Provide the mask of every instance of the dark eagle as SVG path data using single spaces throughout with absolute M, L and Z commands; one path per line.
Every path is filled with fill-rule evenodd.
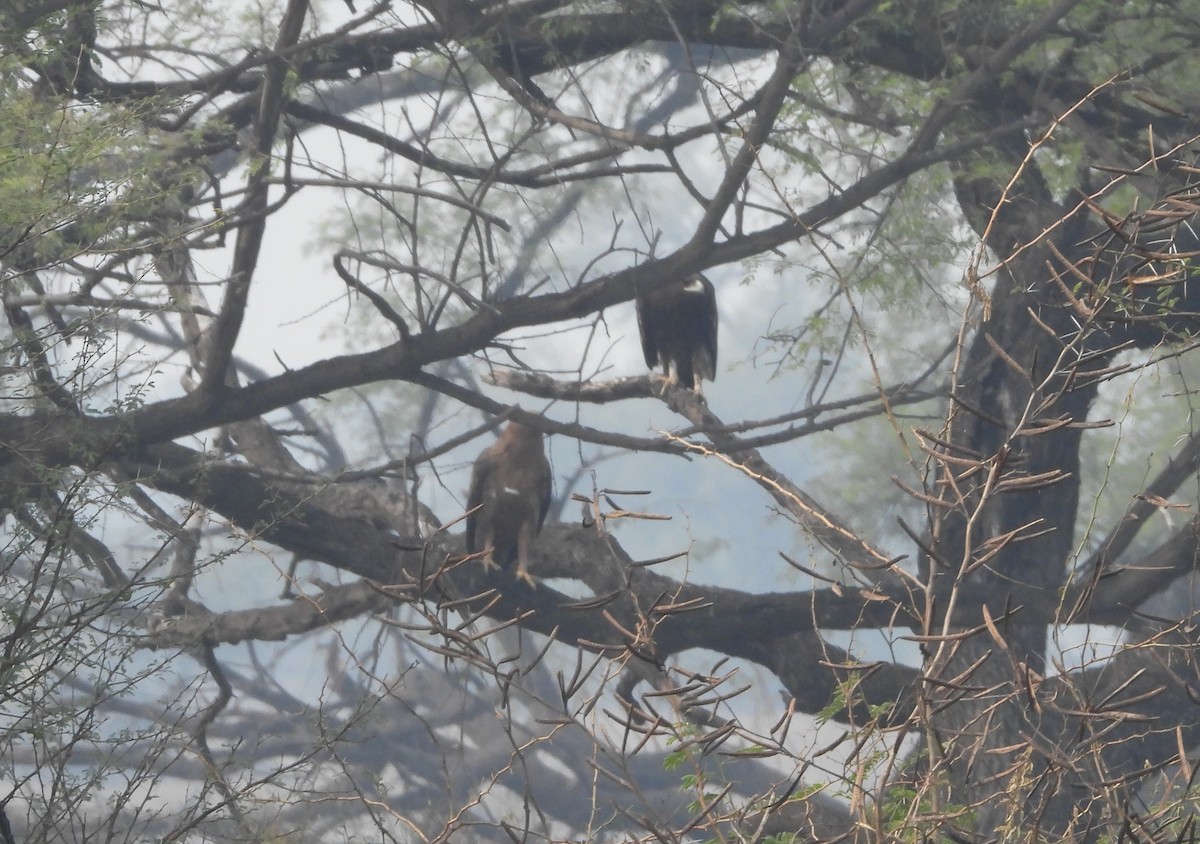
M 718 322 L 714 289 L 710 281 L 701 274 L 693 274 L 654 291 L 637 297 L 637 316 L 646 363 L 652 369 L 661 365 L 670 382 L 700 392 L 700 379 L 714 380 L 717 360 L 717 342 Z
M 466 523 L 466 543 L 471 554 L 483 553 L 485 567 L 516 565 L 516 576 L 533 586 L 533 579 L 529 573 L 530 548 L 546 517 L 551 497 L 551 469 L 544 452 L 542 433 L 515 422 L 509 422 L 496 442 L 481 453 L 474 465 L 468 497 L 468 513 Z

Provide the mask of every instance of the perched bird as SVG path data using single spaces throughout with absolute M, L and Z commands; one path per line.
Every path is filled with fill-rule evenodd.
M 511 420 L 502 432 L 498 441 L 483 451 L 475 462 L 468 497 L 468 514 L 466 522 L 466 544 L 470 554 L 483 553 L 485 567 L 516 565 L 516 576 L 533 586 L 534 581 L 529 572 L 530 548 L 545 519 L 551 499 L 551 469 L 544 452 L 542 433 Z
M 714 380 L 717 360 L 717 343 L 718 321 L 714 288 L 710 281 L 702 275 L 694 274 L 637 298 L 638 323 L 646 362 L 651 369 L 661 365 L 670 382 L 700 392 L 700 379 Z

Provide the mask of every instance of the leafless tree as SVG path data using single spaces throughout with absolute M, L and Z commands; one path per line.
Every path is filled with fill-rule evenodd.
M 3 506 L 0 840 L 385 840 L 394 841 L 1190 840 L 1199 725 L 1192 573 L 1200 537 L 1191 379 L 1196 318 L 1197 98 L 1191 81 L 1200 23 L 1196 2 L 794 2 L 455 0 L 153 4 L 139 0 L 15 1 L 0 8 L 0 266 L 6 319 L 0 416 Z M 468 464 L 507 419 L 551 435 L 559 500 L 534 549 L 532 587 L 466 553 L 461 529 Z M 641 370 L 631 301 L 697 271 L 717 282 L 722 360 L 707 399 Z M 320 312 L 326 336 L 284 330 L 297 306 Z

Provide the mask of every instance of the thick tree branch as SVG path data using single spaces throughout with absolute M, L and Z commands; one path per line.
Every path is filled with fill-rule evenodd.
M 218 316 L 207 338 L 208 346 L 199 393 L 207 398 L 225 384 L 233 351 L 242 323 L 251 283 L 267 222 L 266 211 L 269 197 L 272 157 L 271 153 L 287 93 L 284 88 L 289 68 L 288 61 L 278 55 L 267 62 L 256 123 L 253 150 L 254 154 L 241 213 L 249 219 L 239 228 L 231 270 Z M 308 0 L 289 0 L 281 23 L 276 48 L 277 55 L 298 43 L 308 9 Z

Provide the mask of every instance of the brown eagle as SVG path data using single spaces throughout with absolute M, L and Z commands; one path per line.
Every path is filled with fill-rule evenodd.
M 717 360 L 717 343 L 718 321 L 714 288 L 710 281 L 701 274 L 692 274 L 669 285 L 637 297 L 637 317 L 646 364 L 652 369 L 661 365 L 669 383 L 676 383 L 700 393 L 700 379 L 714 380 Z
M 533 586 L 534 581 L 529 572 L 530 548 L 546 517 L 551 497 L 551 469 L 544 452 L 542 433 L 511 420 L 501 433 L 499 440 L 481 453 L 474 465 L 468 497 L 468 514 L 466 522 L 466 545 L 470 554 L 483 553 L 485 567 L 516 565 L 516 576 Z

